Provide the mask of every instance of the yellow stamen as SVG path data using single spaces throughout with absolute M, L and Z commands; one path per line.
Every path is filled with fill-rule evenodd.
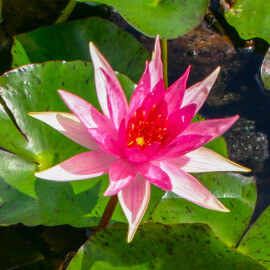
M 143 146 L 144 144 L 144 138 L 142 137 L 137 137 L 136 140 L 137 145 Z

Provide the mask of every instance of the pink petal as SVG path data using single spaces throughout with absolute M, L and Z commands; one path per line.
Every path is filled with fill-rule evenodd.
M 188 88 L 185 92 L 184 98 L 181 107 L 183 107 L 189 104 L 193 103 L 197 104 L 197 108 L 196 113 L 197 113 L 205 101 L 212 87 L 215 82 L 220 71 L 220 67 L 217 67 L 209 76 L 202 81 L 195 84 Z
M 136 88 L 135 89 L 130 101 L 130 115 L 134 115 L 133 114 L 141 105 L 143 101 L 150 92 L 151 87 L 151 83 L 149 69 L 149 64 L 150 63 L 146 62 L 146 67 L 144 73 L 141 78 Z
M 66 104 L 69 108 L 78 118 L 83 125 L 88 129 L 97 128 L 101 128 L 108 131 L 110 133 L 115 133 L 114 128 L 110 122 L 110 121 L 105 118 L 100 112 L 89 103 L 83 99 L 71 93 L 67 92 L 63 90 L 58 90 L 59 93 Z
M 171 180 L 172 184 L 172 191 L 179 196 L 201 206 L 210 209 L 218 211 L 229 212 L 229 210 L 209 191 L 195 178 L 191 175 L 187 173 L 173 165 L 167 162 L 163 161 L 160 164 L 161 169 L 165 171 L 169 176 Z
M 177 138 L 174 142 L 167 146 L 159 152 L 156 156 L 151 159 L 154 160 L 161 160 L 178 157 L 183 155 L 196 149 L 200 147 L 206 143 L 211 139 L 211 136 L 202 136 L 197 134 L 193 134 L 191 135 L 182 135 Z
M 117 92 L 122 99 L 124 94 L 122 88 L 110 65 L 104 57 L 95 46 L 91 41 L 90 43 L 90 52 L 95 71 L 95 81 L 97 92 L 98 99 L 102 110 L 105 116 L 106 115 L 109 119 L 110 117 L 110 112 L 108 106 L 108 100 L 107 83 L 108 83 L 102 76 L 101 78 L 101 74 L 98 70 L 101 68 L 107 73 L 113 83 L 115 88 L 115 92 Z
M 116 156 L 120 158 L 123 157 L 124 153 L 119 142 L 110 135 L 107 131 L 100 128 L 91 128 L 93 129 L 89 129 L 88 131 L 97 142 L 102 150 L 108 154 Z
M 165 95 L 163 80 L 162 80 L 158 82 L 151 93 L 145 98 L 141 106 L 141 107 L 145 109 L 146 113 L 147 114 L 153 107 L 154 106 L 158 105 L 160 102 L 164 100 L 164 93 Z
M 150 61 L 149 65 L 151 80 L 151 92 L 156 85 L 156 84 L 162 80 L 162 84 L 163 82 L 163 65 L 161 59 L 161 52 L 160 45 L 159 34 L 156 38 L 155 43 L 155 47 L 153 55 L 153 59 Z
M 183 156 L 166 161 L 180 168 L 186 172 L 195 173 L 206 172 L 223 171 L 246 172 L 250 172 L 251 170 L 236 163 L 230 160 L 207 148 L 202 147 L 200 148 L 188 153 Z
M 120 191 L 119 190 L 118 197 L 119 201 L 127 219 L 129 223 L 128 242 L 131 242 L 134 236 L 140 222 L 147 208 L 150 198 L 150 182 L 146 180 L 139 174 L 137 174 L 133 181 L 127 186 Z
M 117 161 L 110 167 L 109 174 L 110 184 L 106 191 L 105 190 L 104 196 L 110 196 L 114 195 L 119 192 L 119 191 L 125 187 L 133 180 L 137 173 L 136 167 L 131 163 L 124 159 L 121 159 Z
M 186 85 L 190 71 L 191 66 L 189 66 L 183 75 L 166 90 L 168 91 L 165 91 L 165 99 L 168 105 L 168 110 L 169 114 L 178 109 L 182 106 L 181 105 L 184 95 L 186 89 Z
M 172 142 L 190 123 L 194 116 L 196 109 L 196 105 L 194 104 L 190 104 L 180 109 L 175 110 L 168 118 L 168 120 L 166 126 L 167 130 L 167 134 L 163 137 L 165 137 L 165 143 L 166 145 Z
M 84 126 L 74 114 L 61 112 L 30 112 L 29 115 L 49 125 L 61 133 L 75 142 L 87 148 L 94 150 L 98 150 L 99 146 Z
M 137 170 L 150 182 L 155 185 L 164 190 L 169 191 L 172 189 L 172 185 L 170 179 L 166 173 L 159 167 L 150 163 L 139 163 L 141 164 L 137 164 Z
M 101 69 L 98 70 L 99 76 L 105 82 L 104 85 L 105 89 L 107 92 L 107 100 L 110 117 L 112 120 L 117 131 L 118 129 L 120 124 L 123 118 L 127 115 L 128 109 L 128 105 L 126 97 L 123 92 L 121 88 L 120 91 L 117 85 L 116 85 L 114 80 L 110 77 L 106 71 L 101 68 Z
M 239 118 L 239 116 L 238 115 L 230 117 L 218 119 L 214 119 L 203 121 L 198 122 L 190 124 L 183 132 L 182 135 L 189 134 L 197 134 L 211 136 L 211 140 L 212 140 L 226 132 Z
M 79 180 L 92 178 L 108 173 L 111 166 L 117 159 L 112 156 L 107 154 L 100 150 L 96 151 L 93 151 L 79 154 L 61 163 L 46 170 L 40 172 L 36 172 L 35 175 L 39 178 L 50 180 L 59 181 L 61 182 L 66 181 Z

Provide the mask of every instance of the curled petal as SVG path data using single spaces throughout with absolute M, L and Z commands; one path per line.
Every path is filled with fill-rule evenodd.
M 90 134 L 85 127 L 74 114 L 61 112 L 30 112 L 29 115 L 49 125 L 70 139 L 79 144 L 87 148 L 94 150 L 98 150 L 100 145 L 96 142 Z
M 102 78 L 100 73 L 99 71 L 101 67 L 106 73 L 107 73 L 115 88 L 115 92 L 117 92 L 122 98 L 123 94 L 124 96 L 122 88 L 111 66 L 100 52 L 92 42 L 90 42 L 90 52 L 95 71 L 95 81 L 97 92 L 98 99 L 102 110 L 105 116 L 106 115 L 110 120 L 110 113 L 108 105 L 108 98 L 107 86 L 108 82 Z
M 180 168 L 186 172 L 194 173 L 207 172 L 222 171 L 245 172 L 250 172 L 251 170 L 232 161 L 211 150 L 207 148 L 202 147 L 200 148 L 188 153 L 183 156 L 169 160 L 166 160 L 170 163 L 175 165 Z
M 172 185 L 170 179 L 166 173 L 159 167 L 153 164 L 149 163 L 139 163 L 141 164 L 137 164 L 137 169 L 145 178 L 146 179 L 153 184 L 164 190 L 169 191 L 172 189 Z
M 168 110 L 169 114 L 178 109 L 182 106 L 181 105 L 185 92 L 186 88 L 186 85 L 190 71 L 190 68 L 192 67 L 189 66 L 183 75 L 175 82 L 165 91 L 165 99 L 166 101 L 168 106 Z
M 108 131 L 108 132 L 112 134 L 115 133 L 114 127 L 112 125 L 109 120 L 108 120 L 95 108 L 89 103 L 83 99 L 71 93 L 67 92 L 63 90 L 58 90 L 59 93 L 66 104 L 73 113 L 77 116 L 80 121 L 87 129 L 96 128 L 101 128 Z
M 134 236 L 140 222 L 147 208 L 150 198 L 150 193 L 151 189 L 150 186 L 150 182 L 146 180 L 138 173 L 131 183 L 124 188 L 118 192 L 118 198 L 125 215 L 129 223 L 128 242 L 131 242 Z
M 107 154 L 100 150 L 96 151 L 93 151 L 79 154 L 61 163 L 46 170 L 40 172 L 36 172 L 35 175 L 39 178 L 57 181 L 61 182 L 66 181 L 79 180 L 92 178 L 108 173 L 111 166 L 116 160 L 116 158 L 112 156 Z
M 143 101 L 150 92 L 151 86 L 150 74 L 149 69 L 149 64 L 150 63 L 146 62 L 146 67 L 144 72 L 136 88 L 135 89 L 130 101 L 130 110 L 129 114 L 132 115 L 141 105 Z
M 151 80 L 151 92 L 153 89 L 161 79 L 163 84 L 163 65 L 161 59 L 161 52 L 159 34 L 156 38 L 155 43 L 155 47 L 152 60 L 151 60 L 149 65 Z
M 114 80 L 108 74 L 104 69 L 100 68 L 98 71 L 98 73 L 101 79 L 105 82 L 104 85 L 105 89 L 107 92 L 107 100 L 110 117 L 112 120 L 116 129 L 117 131 L 123 118 L 127 115 L 128 109 L 128 105 L 126 97 L 123 91 L 119 89 Z
M 183 131 L 182 135 L 189 134 L 197 134 L 211 136 L 211 140 L 212 140 L 226 132 L 239 118 L 239 116 L 238 115 L 230 117 L 219 119 L 213 119 L 204 121 L 196 122 L 191 124 Z
M 183 107 L 187 105 L 192 103 L 197 104 L 197 108 L 196 113 L 198 112 L 205 101 L 212 87 L 215 82 L 220 71 L 220 67 L 217 67 L 209 76 L 202 81 L 195 84 L 188 88 L 185 92 L 184 98 L 181 107 Z
M 194 177 L 173 165 L 163 160 L 160 164 L 161 169 L 165 171 L 169 176 L 171 180 L 172 184 L 172 191 L 179 196 L 201 206 L 213 210 L 225 212 L 229 212 L 229 210 L 209 191 Z
M 109 174 L 110 184 L 106 191 L 105 190 L 104 196 L 110 196 L 114 195 L 129 184 L 134 178 L 135 177 L 137 172 L 135 166 L 131 163 L 124 159 L 121 159 L 117 161 L 110 167 Z

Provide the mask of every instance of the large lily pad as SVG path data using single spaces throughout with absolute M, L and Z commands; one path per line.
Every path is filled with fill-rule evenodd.
M 200 180 L 202 184 L 208 188 L 231 211 L 230 213 L 217 212 L 203 208 L 178 197 L 171 192 L 167 193 L 157 207 L 154 212 L 151 220 L 166 223 L 205 223 L 209 225 L 217 236 L 229 245 L 234 246 L 237 244 L 248 225 L 255 207 L 256 199 L 256 189 L 255 182 L 253 177 L 245 177 L 239 174 L 227 173 L 206 173 L 202 174 L 197 174 L 196 178 Z
M 259 261 L 263 264 L 269 269 L 270 267 L 270 248 L 269 250 L 270 242 L 270 205 L 268 207 L 251 227 L 240 243 L 238 249 L 243 252 L 251 256 Z
M 139 228 L 132 243 L 128 244 L 125 240 L 127 230 L 127 226 L 123 224 L 116 224 L 106 229 L 99 232 L 90 238 L 79 250 L 77 254 L 72 260 L 67 269 L 70 270 L 107 269 L 181 269 L 185 270 L 196 269 L 255 269 L 266 269 L 254 260 L 223 243 L 220 239 L 216 237 L 208 226 L 204 224 L 187 224 L 165 225 L 154 223 L 149 223 L 139 227 Z
M 159 34 L 163 38 L 169 39 L 176 38 L 185 34 L 199 24 L 207 10 L 209 1 L 207 0 L 198 0 L 194 1 L 190 0 L 180 0 L 176 1 L 166 0 L 143 0 L 139 1 L 135 0 L 131 0 L 127 1 L 123 0 L 96 0 L 96 2 L 107 4 L 115 8 L 125 19 L 128 23 L 141 32 L 151 37 L 154 37 Z M 76 0 L 80 2 L 87 2 L 92 0 Z
M 237 31 L 242 38 L 247 40 L 252 38 L 259 37 L 265 39 L 270 44 L 270 4 L 269 0 L 238 0 L 234 6 L 226 12 L 225 16 L 227 20 L 231 25 L 235 27 Z
M 39 63 L 51 60 L 64 60 L 68 61 L 75 60 L 82 60 L 91 61 L 89 50 L 89 42 L 93 41 L 108 60 L 114 69 L 128 76 L 132 79 L 137 82 L 143 72 L 145 61 L 148 57 L 147 51 L 133 36 L 117 27 L 115 24 L 97 17 L 89 17 L 91 18 L 75 21 L 62 23 L 56 25 L 43 27 L 27 33 L 19 35 L 14 38 L 14 44 L 12 50 L 14 68 L 20 66 L 31 63 Z

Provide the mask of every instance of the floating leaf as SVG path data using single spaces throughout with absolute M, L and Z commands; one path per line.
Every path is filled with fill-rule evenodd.
M 256 199 L 256 189 L 255 182 L 253 177 L 246 177 L 239 174 L 227 173 L 206 173 L 202 174 L 196 174 L 196 178 L 216 196 L 232 212 L 228 213 L 218 212 L 206 209 L 185 200 L 175 196 L 172 192 L 168 192 L 163 198 L 153 213 L 151 220 L 166 223 L 205 223 L 209 225 L 217 236 L 229 245 L 234 246 L 237 244 L 248 225 L 255 207 Z
M 199 24 L 207 10 L 209 1 L 207 0 L 198 0 L 194 1 L 186 0 L 177 1 L 165 0 L 140 0 L 142 1 L 132 0 L 127 1 L 119 0 L 96 0 L 96 2 L 107 4 L 115 8 L 125 19 L 130 24 L 139 31 L 151 37 L 154 37 L 159 34 L 161 38 L 171 39 L 176 38 L 185 34 Z M 78 0 L 81 2 L 87 2 L 91 0 Z
M 253 38 L 259 37 L 266 40 L 270 44 L 270 0 L 238 0 L 234 6 L 226 12 L 225 16 L 227 20 L 231 25 L 235 27 L 237 31 L 242 38 L 247 40 Z
M 68 61 L 75 60 L 84 60 L 91 61 L 89 50 L 89 41 L 93 41 L 115 70 L 127 75 L 132 79 L 137 82 L 144 70 L 145 61 L 148 57 L 147 51 L 133 36 L 117 27 L 115 24 L 97 17 L 91 17 L 86 19 L 62 23 L 56 25 L 43 27 L 27 33 L 19 35 L 14 38 L 14 44 L 12 49 L 13 63 L 13 67 L 16 67 L 31 63 L 39 63 L 51 60 L 64 60 Z
M 179 269 L 180 266 L 182 270 L 199 269 L 266 269 L 254 260 L 223 243 L 220 239 L 216 237 L 208 226 L 204 224 L 187 224 L 165 225 L 154 223 L 148 223 L 140 226 L 132 243 L 128 244 L 125 239 L 126 236 L 127 226 L 123 224 L 116 224 L 104 230 L 100 231 L 89 239 L 79 250 L 77 254 L 71 261 L 67 269 L 69 270 L 100 269 L 144 269 Z
M 261 215 L 255 223 L 253 224 L 240 243 L 238 249 L 243 252 L 256 259 L 263 264 L 269 269 L 270 267 L 270 252 L 269 248 L 270 244 L 270 206 L 261 214 Z

